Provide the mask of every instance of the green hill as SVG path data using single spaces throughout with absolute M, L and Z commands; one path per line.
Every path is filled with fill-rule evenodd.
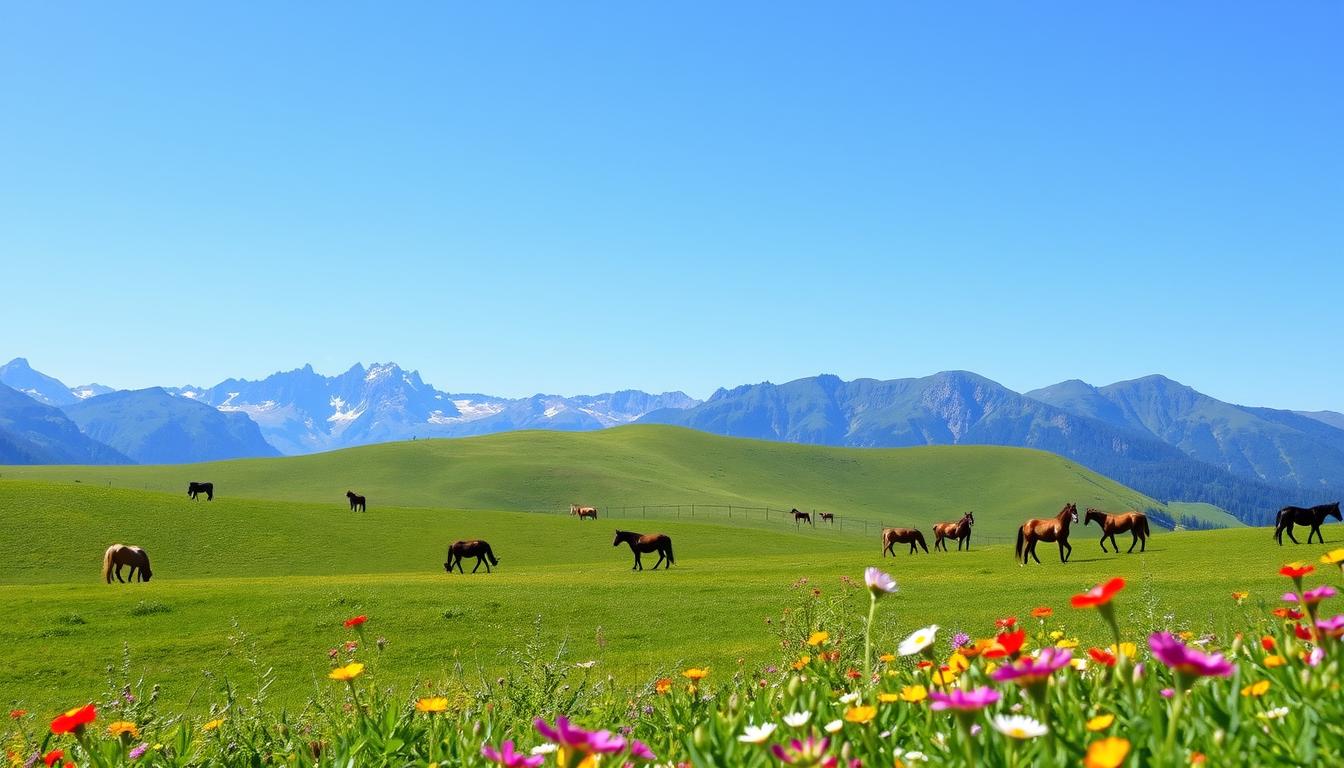
M 298 457 L 240 460 L 180 466 L 58 467 L 0 467 L 1 477 L 152 490 L 183 495 L 188 481 L 212 481 L 218 500 L 242 498 L 344 505 L 347 488 L 368 496 L 370 515 L 387 506 L 563 511 L 572 503 L 609 507 L 656 505 L 698 505 L 701 516 L 717 513 L 704 505 L 831 510 L 847 521 L 925 526 L 975 510 L 978 534 L 1010 536 L 1023 518 L 1053 515 L 1066 502 L 1112 510 L 1162 506 L 1157 502 L 1055 454 L 1027 449 L 992 446 L 937 446 L 895 449 L 849 449 L 727 438 L 675 427 L 639 425 L 588 433 L 516 432 L 464 439 L 397 442 Z

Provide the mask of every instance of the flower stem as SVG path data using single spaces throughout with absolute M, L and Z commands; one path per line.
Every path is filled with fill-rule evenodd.
M 871 685 L 872 679 L 872 634 L 875 617 L 877 602 L 877 598 L 875 594 L 870 593 L 870 605 L 865 632 L 864 661 L 864 672 L 865 684 Z
M 1163 753 L 1168 756 L 1175 754 L 1174 750 L 1178 725 L 1183 707 L 1185 693 L 1184 688 L 1186 682 L 1179 673 L 1176 678 L 1166 738 Z

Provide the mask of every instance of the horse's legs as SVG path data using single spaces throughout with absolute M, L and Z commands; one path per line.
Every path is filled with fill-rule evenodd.
M 665 561 L 665 556 L 664 551 L 660 549 L 658 552 L 659 557 L 658 560 L 653 567 L 652 570 L 657 570 L 659 566 Z
M 478 561 L 473 569 L 473 574 L 477 573 L 477 572 L 483 561 L 483 557 L 478 554 Z
M 114 572 L 117 579 L 119 583 L 125 583 L 125 581 L 122 577 L 122 564 L 118 563 L 115 568 Z
M 636 550 L 634 553 L 634 565 L 631 570 L 642 570 L 642 566 L 641 562 L 640 553 Z
M 1036 548 L 1037 540 L 1031 539 L 1029 546 L 1029 552 L 1032 558 L 1040 565 L 1041 562 L 1036 552 Z M 1025 557 L 1024 560 L 1025 563 Z
M 1133 539 L 1130 547 L 1126 553 L 1132 553 L 1134 547 L 1140 540 L 1139 534 L 1137 528 L 1132 532 Z
M 1115 536 L 1114 532 L 1108 535 L 1111 541 L 1114 553 L 1118 553 L 1118 542 Z
M 1100 541 L 1101 548 L 1103 549 L 1103 552 L 1109 552 L 1106 545 L 1106 539 L 1107 537 L 1104 531 L 1103 532 Z
M 1316 536 L 1323 545 L 1324 542 L 1322 533 L 1319 525 L 1313 525 L 1308 538 L 1308 544 L 1312 543 L 1312 535 Z
M 1290 524 L 1286 530 L 1287 534 L 1294 544 L 1298 544 L 1300 543 L 1293 534 L 1293 528 Z

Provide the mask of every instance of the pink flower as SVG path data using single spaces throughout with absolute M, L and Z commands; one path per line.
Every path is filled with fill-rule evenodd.
M 631 739 L 629 749 L 631 756 L 648 761 L 657 760 L 656 756 L 647 745 L 637 740 Z
M 1000 693 L 986 686 L 968 691 L 955 689 L 948 693 L 934 691 L 929 694 L 932 710 L 939 711 L 950 709 L 962 711 L 973 711 L 981 709 L 1000 700 Z
M 1234 666 L 1221 654 L 1207 654 L 1190 648 L 1168 632 L 1157 632 L 1149 636 L 1149 646 L 1155 658 L 1173 669 L 1180 675 L 1191 677 L 1212 676 L 1230 676 L 1234 670 Z
M 1344 614 L 1340 614 L 1328 619 L 1321 619 L 1316 622 L 1316 627 L 1324 633 L 1333 637 L 1340 637 L 1344 632 Z
M 1160 690 L 1160 694 L 1165 698 L 1171 698 L 1175 693 L 1174 689 L 1170 688 L 1164 688 Z
M 1328 598 L 1335 597 L 1338 593 L 1334 588 L 1328 585 L 1323 585 L 1302 593 L 1303 602 L 1309 605 L 1314 605 Z
M 777 744 L 772 746 L 772 752 L 784 764 L 819 765 L 825 768 L 834 768 L 839 763 L 835 757 L 826 754 L 829 744 L 829 739 L 825 738 L 817 739 L 809 736 L 804 742 L 797 739 L 791 740 L 787 749 Z
M 1314 667 L 1319 665 L 1324 660 L 1325 652 L 1323 648 L 1317 646 L 1310 651 L 1305 660 L 1308 665 Z
M 566 747 L 575 748 L 587 751 L 591 734 L 583 729 L 572 726 L 566 716 L 558 716 L 552 728 L 544 719 L 538 718 L 533 722 L 539 733 L 548 740 Z
M 1025 657 L 1012 664 L 1007 664 L 996 669 L 992 676 L 996 682 L 1015 682 L 1021 685 L 1030 685 L 1045 681 L 1056 671 L 1068 665 L 1072 655 L 1071 650 L 1051 647 L 1040 650 L 1038 657 Z
M 543 764 L 546 758 L 543 754 L 534 756 L 515 751 L 514 742 L 506 739 L 501 745 L 498 751 L 486 744 L 482 746 L 481 753 L 487 760 L 508 768 L 535 768 Z

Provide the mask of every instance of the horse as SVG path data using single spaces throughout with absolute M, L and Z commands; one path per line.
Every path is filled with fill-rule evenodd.
M 882 556 L 885 557 L 890 552 L 894 557 L 894 544 L 899 543 L 908 543 L 910 547 L 909 554 L 916 554 L 916 547 L 922 547 L 925 553 L 929 552 L 922 532 L 913 528 L 883 528 L 882 533 L 883 549 Z
M 631 570 L 643 570 L 641 559 L 641 553 L 649 553 L 657 551 L 660 558 L 653 568 L 655 570 L 666 560 L 667 565 L 665 570 L 675 563 L 670 536 L 661 533 L 645 535 L 628 531 L 616 530 L 613 547 L 618 546 L 623 542 L 628 544 L 634 554 L 634 565 Z
M 828 522 L 834 525 L 834 514 L 827 512 L 819 512 L 820 519 L 824 522 Z
M 150 581 L 152 574 L 149 558 L 142 548 L 135 546 L 115 544 L 107 549 L 104 556 L 102 573 L 107 583 L 111 583 L 114 574 L 118 582 L 127 583 L 122 577 L 121 570 L 123 566 L 130 566 L 129 578 L 133 583 L 137 578 L 144 582 Z
M 935 536 L 935 550 L 940 549 L 947 551 L 946 539 L 954 539 L 958 541 L 958 548 L 960 552 L 964 543 L 967 550 L 969 550 L 969 539 L 974 521 L 973 512 L 967 512 L 959 521 L 935 524 L 933 528 Z
M 1114 548 L 1114 553 L 1118 553 L 1118 545 L 1114 534 L 1131 531 L 1133 540 L 1127 553 L 1132 553 L 1134 545 L 1142 543 L 1141 552 L 1146 551 L 1146 540 L 1150 534 L 1148 520 L 1145 514 L 1135 511 L 1118 514 L 1110 514 L 1088 507 L 1086 513 L 1085 526 L 1096 520 L 1102 529 L 1101 546 L 1104 551 L 1108 551 L 1105 540 L 1109 537 Z
M 366 497 L 361 495 L 356 494 L 352 491 L 347 491 L 346 495 L 349 501 L 351 511 L 366 511 Z
M 791 510 L 796 526 L 800 520 L 814 526 L 815 524 L 810 514 L 805 512 L 801 512 L 795 508 Z
M 1276 522 L 1275 539 L 1282 547 L 1282 536 L 1285 531 L 1295 544 L 1300 543 L 1293 535 L 1293 525 L 1307 525 L 1311 527 L 1307 543 L 1312 543 L 1312 536 L 1319 537 L 1320 543 L 1325 543 L 1320 528 L 1327 516 L 1332 516 L 1339 520 L 1344 521 L 1341 515 L 1339 501 L 1333 503 L 1319 505 L 1309 508 L 1302 508 L 1294 506 L 1286 506 L 1277 513 Z
M 577 515 L 581 521 L 585 518 L 591 518 L 596 520 L 598 516 L 598 510 L 594 507 L 590 507 L 580 506 L 576 504 L 571 504 L 571 516 Z
M 482 564 L 486 565 L 487 573 L 491 573 L 491 565 L 498 566 L 499 562 L 494 555 L 488 542 L 481 540 L 460 540 L 452 543 L 447 551 L 447 559 L 444 565 L 445 570 L 451 574 L 455 567 L 461 573 L 466 574 L 461 565 L 462 557 L 477 557 L 477 562 L 472 572 L 476 573 Z
M 208 502 L 213 500 L 213 483 L 209 482 L 202 483 L 194 482 L 190 482 L 187 493 L 189 498 L 196 501 L 198 493 L 206 493 Z
M 1041 562 L 1035 551 L 1037 541 L 1058 542 L 1061 561 L 1066 564 L 1073 548 L 1067 541 L 1071 524 L 1079 521 L 1076 505 L 1070 501 L 1053 519 L 1029 519 L 1019 529 L 1016 542 L 1016 555 L 1022 559 L 1022 564 L 1026 565 L 1028 557 L 1034 558 L 1037 563 Z

